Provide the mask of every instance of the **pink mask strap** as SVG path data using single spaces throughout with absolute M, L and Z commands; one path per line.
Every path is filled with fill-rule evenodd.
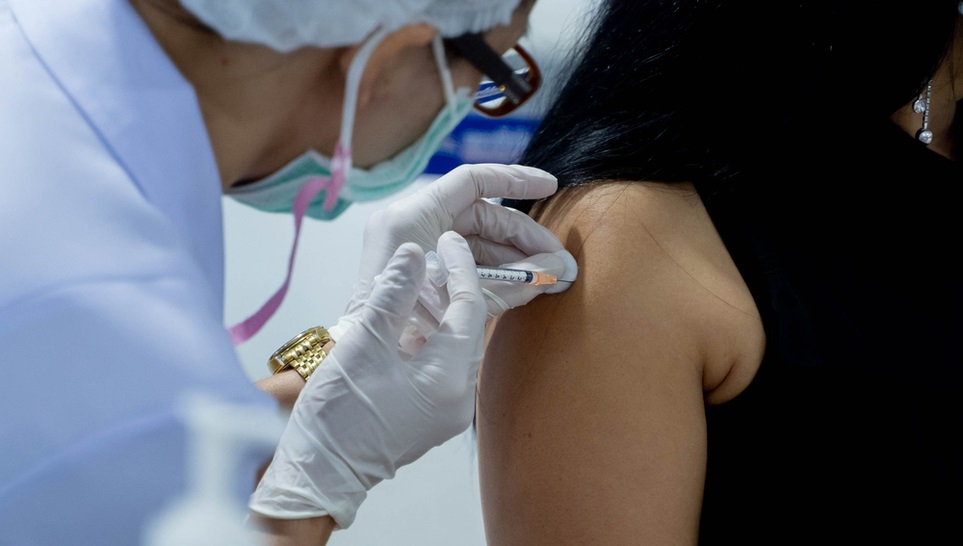
M 342 168 L 339 176 L 337 166 L 337 151 L 331 177 L 315 177 L 308 180 L 299 190 L 293 202 L 292 211 L 295 223 L 295 229 L 294 238 L 288 261 L 288 267 L 285 279 L 281 286 L 256 313 L 228 329 L 235 346 L 247 340 L 257 333 L 278 309 L 288 289 L 295 259 L 302 221 L 308 206 L 314 197 L 322 190 L 327 189 L 325 204 L 325 209 L 330 210 L 328 203 L 333 207 L 337 200 L 337 194 L 344 182 L 345 175 Z M 340 177 L 340 186 L 336 181 Z
M 345 183 L 347 172 L 350 168 L 351 154 L 350 148 L 347 148 L 339 142 L 336 146 L 332 160 L 331 179 L 330 185 L 328 186 L 323 205 L 324 210 L 329 211 L 333 209 L 337 202 L 339 193 Z

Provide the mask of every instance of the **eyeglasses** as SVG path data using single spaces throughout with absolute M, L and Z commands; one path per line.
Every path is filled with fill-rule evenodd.
M 485 76 L 475 96 L 474 108 L 487 116 L 496 117 L 505 116 L 518 108 L 534 95 L 541 85 L 542 77 L 539 67 L 527 50 L 517 44 L 500 56 L 487 44 L 479 33 L 469 33 L 457 37 L 445 39 L 445 43 L 450 46 L 482 72 Z

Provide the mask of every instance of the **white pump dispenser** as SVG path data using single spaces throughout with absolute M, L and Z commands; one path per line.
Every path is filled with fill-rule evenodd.
M 269 454 L 276 446 L 284 426 L 284 419 L 274 408 L 260 408 L 227 403 L 202 394 L 195 394 L 186 397 L 181 407 L 187 430 L 188 479 L 186 494 L 163 510 L 145 529 L 143 546 L 183 546 L 193 544 L 209 546 L 264 546 L 244 523 L 248 512 L 246 506 L 240 505 L 232 492 L 232 485 L 239 475 L 238 456 L 248 447 L 262 448 Z

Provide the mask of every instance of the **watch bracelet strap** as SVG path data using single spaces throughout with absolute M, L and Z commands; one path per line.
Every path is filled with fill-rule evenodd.
M 275 374 L 293 367 L 306 382 L 314 371 L 328 355 L 323 349 L 332 339 L 325 328 L 318 326 L 304 331 L 290 340 L 279 348 L 271 357 L 268 362 L 268 368 Z

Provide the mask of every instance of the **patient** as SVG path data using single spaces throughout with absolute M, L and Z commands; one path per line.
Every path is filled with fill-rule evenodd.
M 489 545 L 942 544 L 958 539 L 963 507 L 963 311 L 963 284 L 957 265 L 963 227 L 956 105 L 963 96 L 963 51 L 957 1 L 710 1 L 600 0 L 567 82 L 556 98 L 522 161 L 557 174 L 563 189 L 543 203 L 505 202 L 528 212 L 558 235 L 579 262 L 579 278 L 568 291 L 508 312 L 493 326 L 479 386 L 476 421 L 485 528 Z

